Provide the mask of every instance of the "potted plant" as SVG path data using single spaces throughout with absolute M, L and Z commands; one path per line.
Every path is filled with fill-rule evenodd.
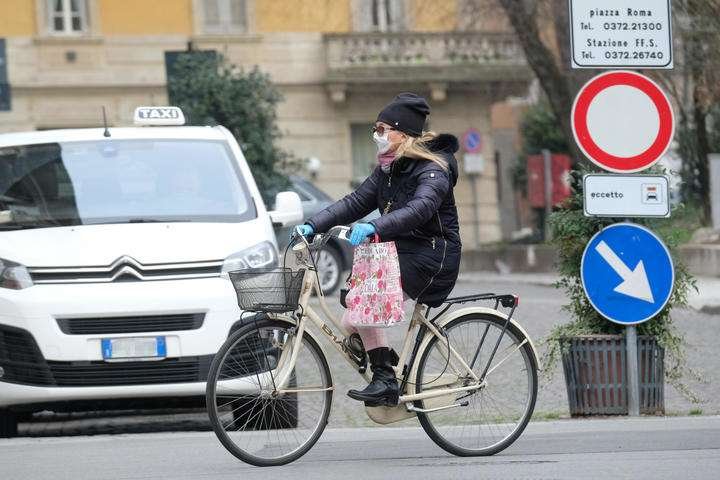
M 554 327 L 547 339 L 547 348 L 542 364 L 553 367 L 562 357 L 571 415 L 614 414 L 628 414 L 624 326 L 611 322 L 603 317 L 592 307 L 582 287 L 580 269 L 583 251 L 593 235 L 605 227 L 624 219 L 585 217 L 583 211 L 582 175 L 592 172 L 584 166 L 572 173 L 573 193 L 559 209 L 552 213 L 550 220 L 551 238 L 559 253 L 558 271 L 560 279 L 554 286 L 563 290 L 569 302 L 562 308 L 571 315 L 571 322 Z M 691 235 L 683 220 L 692 216 L 690 210 L 682 204 L 673 208 L 671 219 L 632 219 L 636 223 L 648 227 L 662 238 L 672 255 L 675 268 L 675 282 L 673 291 L 667 304 L 654 318 L 638 325 L 638 349 L 641 413 L 664 413 L 664 387 L 665 380 L 693 402 L 699 401 L 682 380 L 686 373 L 696 374 L 686 367 L 683 335 L 674 328 L 672 314 L 674 308 L 687 306 L 688 294 L 692 288 L 697 290 L 695 281 L 677 256 L 676 247 Z M 554 368 L 546 368 L 546 373 L 551 376 Z M 652 173 L 665 173 L 655 167 Z

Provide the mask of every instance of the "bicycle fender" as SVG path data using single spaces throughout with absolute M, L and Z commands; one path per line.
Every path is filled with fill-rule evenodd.
M 508 318 L 506 314 L 494 309 L 485 307 L 466 307 L 451 312 L 445 315 L 435 323 L 436 326 L 443 327 L 452 321 L 460 317 L 470 314 L 483 314 L 492 315 L 506 320 Z M 432 338 L 432 334 L 426 334 L 418 351 L 418 355 L 415 363 L 411 368 L 409 379 L 414 382 L 417 375 L 417 368 L 418 362 Z M 510 323 L 516 327 L 525 337 L 528 341 L 537 366 L 538 366 L 538 371 L 542 371 L 537 350 L 527 332 L 515 319 L 511 319 Z

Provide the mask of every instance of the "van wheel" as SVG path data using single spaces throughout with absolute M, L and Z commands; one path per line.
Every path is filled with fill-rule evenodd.
M 16 414 L 10 411 L 0 409 L 0 438 L 11 438 L 17 436 L 18 430 L 18 420 Z
M 316 260 L 320 282 L 320 286 L 324 295 L 331 295 L 338 287 L 341 281 L 342 271 L 342 261 L 340 255 L 336 249 L 327 245 L 317 253 Z

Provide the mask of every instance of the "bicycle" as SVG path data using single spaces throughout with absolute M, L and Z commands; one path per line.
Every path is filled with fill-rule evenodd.
M 226 449 L 242 461 L 257 466 L 274 466 L 290 463 L 308 452 L 320 437 L 328 421 L 335 387 L 319 338 L 324 337 L 366 381 L 370 381 L 365 352 L 360 349 L 358 334 L 350 335 L 330 311 L 320 288 L 313 255 L 332 235 L 347 239 L 348 227 L 338 226 L 323 234 L 316 234 L 311 243 L 303 237 L 296 237 L 285 250 L 283 267 L 263 270 L 248 269 L 230 273 L 241 309 L 252 314 L 244 325 L 229 336 L 214 358 L 208 375 L 206 399 L 210 419 L 216 435 Z M 418 303 L 414 307 L 395 369 L 401 392 L 397 406 L 366 406 L 367 415 L 377 423 L 388 424 L 416 416 L 428 436 L 447 452 L 460 456 L 480 456 L 498 453 L 513 443 L 524 430 L 534 410 L 538 386 L 538 356 L 530 338 L 513 316 L 519 300 L 516 295 L 484 293 L 447 299 L 437 314 L 430 318 L 431 308 Z M 475 306 L 449 310 L 453 305 L 492 300 L 494 308 Z M 318 313 L 308 304 L 313 290 L 320 309 Z M 507 315 L 498 310 L 499 306 L 510 310 Z

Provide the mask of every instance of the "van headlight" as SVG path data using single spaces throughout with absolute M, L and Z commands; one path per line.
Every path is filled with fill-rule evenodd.
M 27 269 L 24 265 L 4 259 L 0 259 L 0 288 L 5 288 L 17 290 L 27 288 L 33 285 L 32 279 Z
M 269 242 L 263 242 L 254 246 L 231 255 L 224 260 L 222 267 L 221 274 L 226 276 L 227 272 L 245 269 L 252 269 L 269 267 L 273 267 L 277 265 L 278 255 L 275 246 Z

